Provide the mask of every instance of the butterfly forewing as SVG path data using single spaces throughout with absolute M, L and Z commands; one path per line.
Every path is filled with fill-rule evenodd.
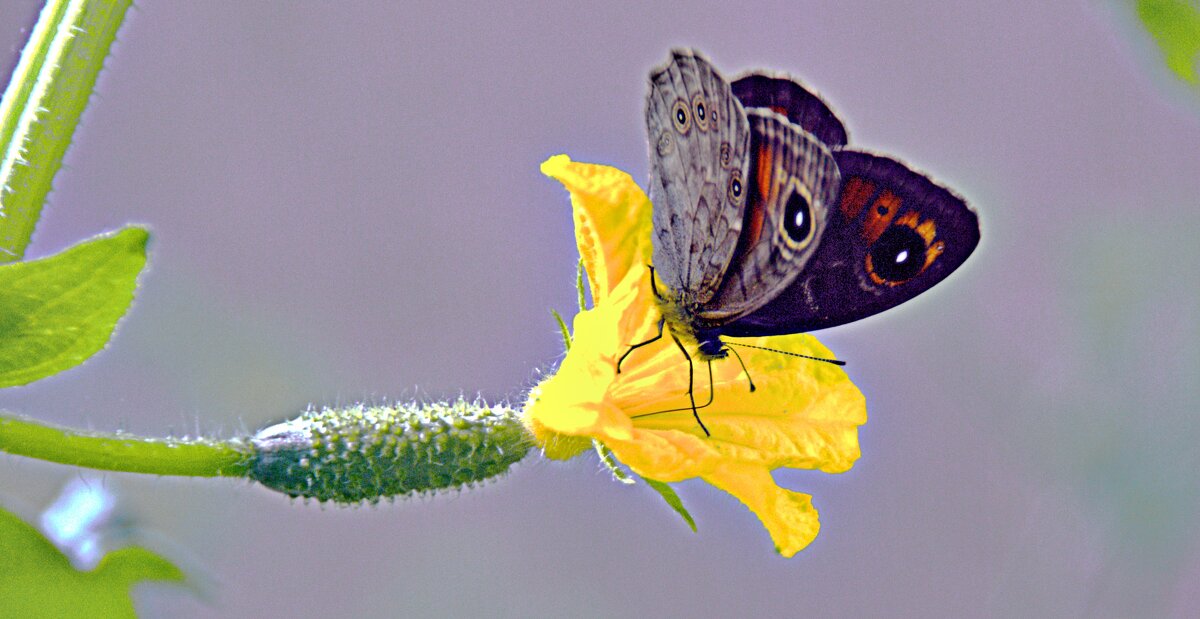
M 716 292 L 735 249 L 747 200 L 746 176 L 749 128 L 745 113 L 724 79 L 705 58 L 688 50 L 674 50 L 668 64 L 651 72 L 646 112 L 651 168 L 650 197 L 654 205 L 653 261 L 660 281 L 687 306 L 707 303 Z

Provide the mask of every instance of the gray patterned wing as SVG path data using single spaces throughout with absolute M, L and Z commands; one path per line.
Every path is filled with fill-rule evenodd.
M 673 50 L 669 62 L 651 72 L 646 111 L 651 174 L 650 195 L 653 205 L 653 261 L 659 279 L 687 306 L 709 303 L 718 289 L 737 245 L 747 201 L 750 131 L 745 112 L 731 91 L 729 84 L 702 55 L 692 50 Z
M 829 149 L 817 138 L 777 113 L 764 109 L 749 109 L 747 113 L 751 130 L 748 205 L 742 233 L 730 265 L 716 295 L 696 313 L 700 321 L 709 326 L 717 327 L 752 312 L 778 296 L 796 278 L 816 250 L 840 187 L 839 167 Z

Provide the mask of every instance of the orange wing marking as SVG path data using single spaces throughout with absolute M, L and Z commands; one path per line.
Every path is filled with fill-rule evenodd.
M 891 223 L 902 203 L 902 199 L 891 191 L 885 190 L 875 201 L 866 215 L 861 232 L 868 245 L 875 242 Z
M 759 145 L 756 153 L 755 190 L 750 197 L 749 206 L 748 229 L 745 234 L 748 248 L 755 246 L 761 236 L 765 215 L 765 207 L 769 202 L 769 194 L 773 191 L 772 177 L 773 154 L 768 145 Z
M 871 195 L 875 193 L 876 188 L 875 184 L 860 177 L 853 177 L 848 180 L 842 191 L 840 205 L 840 210 L 849 221 L 855 219 L 866 204 Z

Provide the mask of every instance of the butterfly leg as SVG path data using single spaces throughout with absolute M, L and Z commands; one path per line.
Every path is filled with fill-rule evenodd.
M 711 360 L 707 364 L 708 368 L 709 382 L 710 387 L 708 400 L 705 404 L 692 406 L 681 408 L 668 409 L 634 415 L 630 416 L 634 419 L 644 417 L 682 411 L 691 411 L 695 412 L 699 409 L 708 407 L 713 403 L 714 397 L 714 383 Z M 701 427 L 708 431 L 701 423 Z
M 652 343 L 662 338 L 665 322 L 665 318 L 661 318 L 657 324 L 657 334 L 650 339 L 643 342 L 631 345 L 629 349 L 620 357 L 616 365 L 616 370 L 618 374 L 621 372 L 621 365 L 628 355 L 638 348 Z
M 691 406 L 691 410 L 695 419 L 707 437 L 711 437 L 711 434 L 699 416 L 694 397 L 694 367 L 692 359 L 678 338 L 672 333 L 672 338 L 685 357 L 688 363 L 689 379 L 688 395 Z M 711 360 L 707 360 L 710 376 L 710 402 L 711 404 L 712 387 Z
M 651 283 L 652 291 L 656 299 L 663 300 L 663 297 L 658 290 L 654 266 L 650 265 L 647 265 L 649 270 Z

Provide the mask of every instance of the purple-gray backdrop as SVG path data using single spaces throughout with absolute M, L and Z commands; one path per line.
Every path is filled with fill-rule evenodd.
M 1125 6 L 1083 2 L 806 2 L 530 4 L 484 8 L 484 3 L 171 3 L 143 0 L 131 12 L 39 225 L 29 256 L 51 254 L 82 238 L 135 221 L 152 225 L 151 268 L 110 349 L 78 369 L 0 395 L 0 407 L 69 425 L 146 433 L 238 434 L 294 414 L 309 404 L 419 395 L 517 398 L 562 352 L 549 308 L 573 309 L 575 256 L 566 194 L 537 168 L 551 154 L 617 165 L 644 182 L 647 171 L 642 113 L 647 71 L 674 45 L 697 46 L 730 75 L 751 66 L 791 71 L 822 91 L 846 119 L 855 144 L 903 156 L 966 195 L 982 215 L 983 243 L 964 268 L 921 299 L 875 318 L 821 334 L 868 396 L 870 420 L 861 433 L 863 457 L 849 474 L 779 473 L 781 483 L 814 494 L 824 527 L 815 543 L 791 561 L 778 558 L 758 520 L 734 499 L 699 482 L 679 488 L 701 529 L 695 536 L 647 488 L 616 485 L 592 458 L 546 465 L 533 457 L 500 482 L 474 492 L 361 509 L 320 509 L 239 482 L 105 475 L 158 548 L 207 581 L 204 599 L 171 587 L 143 587 L 138 594 L 147 616 L 906 616 L 1193 615 L 1200 611 L 1199 422 L 1200 91 L 1171 80 Z M 0 503 L 28 517 L 78 470 L 0 456 Z M 0 47 L 9 71 L 37 9 L 30 1 L 0 4 Z

